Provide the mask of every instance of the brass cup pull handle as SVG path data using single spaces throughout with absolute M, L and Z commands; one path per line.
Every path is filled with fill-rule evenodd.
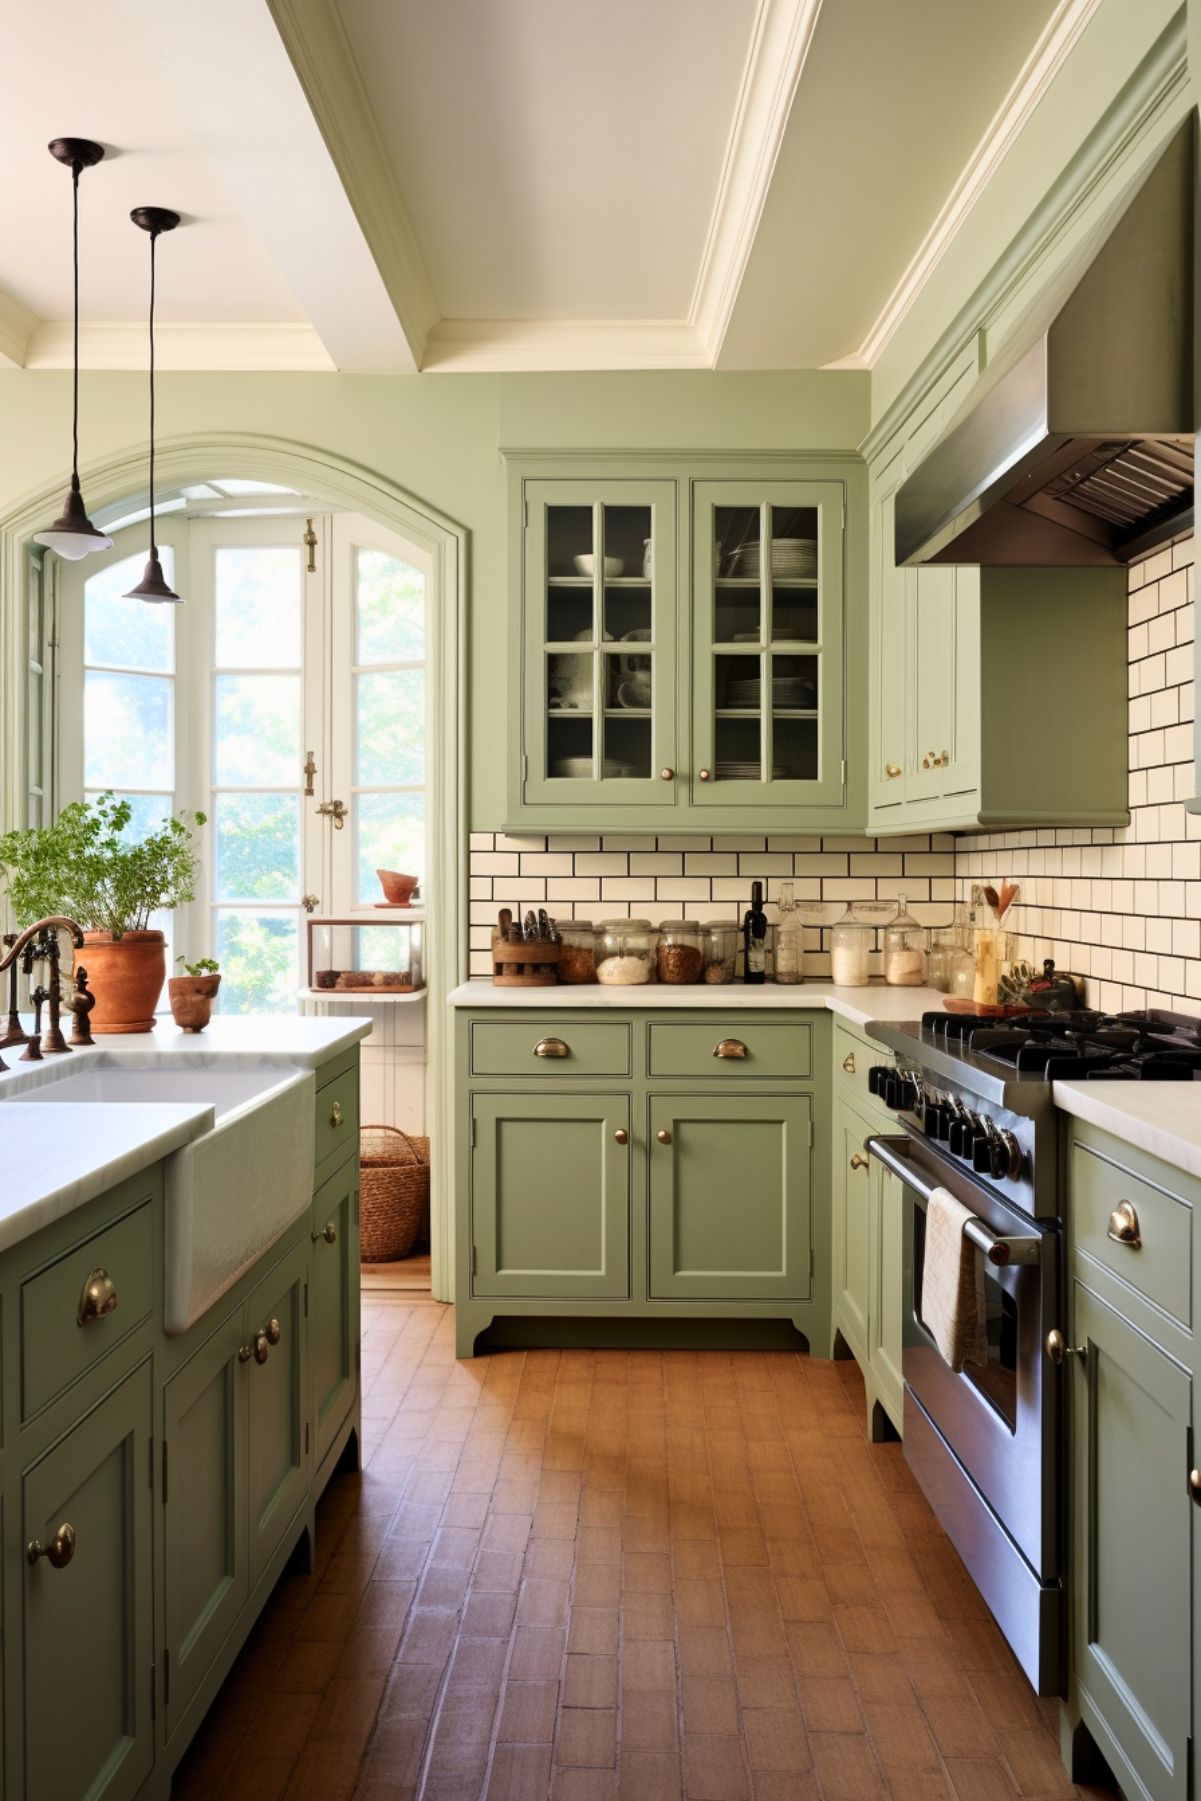
M 660 1129 L 656 1134 L 657 1139 L 660 1144 L 669 1145 L 672 1141 L 672 1137 L 671 1132 L 665 1129 Z
M 311 1239 L 313 1243 L 323 1241 L 331 1246 L 337 1242 L 337 1229 L 334 1222 L 330 1220 L 320 1232 L 311 1233 Z
M 898 779 L 903 773 L 902 767 L 893 763 L 887 763 L 885 766 L 885 775 L 886 779 Z
M 1107 1237 L 1114 1242 L 1132 1249 L 1141 1248 L 1142 1242 L 1140 1228 L 1136 1210 L 1132 1203 L 1124 1199 L 1111 1214 L 1108 1222 Z
M 330 1123 L 333 1128 L 340 1128 L 344 1122 L 344 1112 L 340 1101 L 335 1100 L 332 1105 L 330 1116 Z
M 1053 1328 L 1048 1334 L 1045 1341 L 1045 1350 L 1050 1361 L 1057 1366 L 1062 1366 L 1066 1359 L 1072 1357 L 1079 1357 L 1083 1359 L 1086 1355 L 1086 1346 L 1072 1346 L 1067 1343 L 1062 1332 Z
M 701 768 L 699 771 L 699 779 L 703 782 L 709 782 L 712 778 L 712 772 L 707 768 Z
M 116 1286 L 108 1272 L 101 1266 L 91 1271 L 85 1280 L 80 1297 L 77 1314 L 77 1325 L 83 1327 L 113 1312 L 118 1307 L 118 1295 Z
M 749 1054 L 747 1047 L 744 1042 L 733 1038 L 728 1038 L 720 1041 L 716 1044 L 712 1053 L 715 1058 L 726 1060 L 739 1060 L 746 1059 Z
M 856 1073 L 856 1067 L 855 1056 L 853 1052 L 849 1052 L 843 1060 L 841 1067 L 845 1073 L 852 1074 Z
M 614 1139 L 617 1144 L 623 1146 L 627 1145 L 629 1141 L 628 1132 L 623 1128 L 617 1128 L 614 1132 Z
M 34 1566 L 43 1556 L 53 1569 L 64 1569 L 74 1558 L 76 1547 L 76 1531 L 69 1523 L 63 1522 L 47 1544 L 37 1539 L 29 1542 L 26 1552 L 28 1562 Z
M 868 1159 L 859 1153 L 853 1153 L 850 1158 L 850 1167 L 855 1170 L 863 1169 L 868 1167 Z
M 568 1057 L 570 1053 L 568 1044 L 560 1038 L 553 1037 L 540 1039 L 533 1048 L 534 1057 L 549 1059 L 563 1059 Z
M 1201 1505 L 1201 1471 L 1195 1468 L 1189 1470 L 1188 1482 L 1190 1497 L 1195 1504 Z

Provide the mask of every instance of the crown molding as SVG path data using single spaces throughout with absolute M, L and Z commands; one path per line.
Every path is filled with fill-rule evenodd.
M 628 320 L 519 321 L 515 320 L 442 320 L 429 335 L 423 371 L 460 373 L 672 369 L 704 369 L 710 364 L 697 331 L 685 320 Z
M 28 345 L 31 337 L 38 324 L 38 320 L 7 293 L 0 289 L 0 366 L 22 367 L 25 363 Z
M 1004 158 L 1051 85 L 1102 0 L 1060 0 L 1057 6 L 944 204 L 857 352 L 827 366 L 831 368 L 871 369 L 907 315 Z
M 716 366 L 757 233 L 792 106 L 817 23 L 823 0 L 760 0 L 688 319 L 703 344 L 709 365 Z
M 387 152 L 338 8 L 327 0 L 268 0 L 269 9 L 411 350 L 415 369 L 422 368 L 427 341 L 440 312 L 418 238 Z
M 318 334 L 311 325 L 290 323 L 158 322 L 155 329 L 157 367 L 160 371 L 329 372 L 336 367 Z M 80 367 L 96 370 L 144 370 L 147 366 L 147 338 L 145 322 L 83 323 L 80 328 Z M 38 322 L 30 335 L 22 361 L 28 369 L 70 369 L 72 362 L 72 329 L 69 322 Z

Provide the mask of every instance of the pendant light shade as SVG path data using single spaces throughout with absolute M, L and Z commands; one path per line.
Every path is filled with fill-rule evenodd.
M 104 156 L 104 147 L 90 140 L 75 138 L 60 138 L 52 141 L 48 147 L 55 160 L 71 168 L 73 205 L 73 384 L 72 477 L 60 517 L 44 530 L 34 534 L 34 541 L 68 560 L 80 560 L 91 552 L 111 548 L 113 540 L 95 527 L 88 518 L 80 488 L 78 468 L 79 362 L 79 262 L 78 195 L 79 178 L 83 169 L 95 166 Z
M 138 207 L 131 212 L 130 219 L 150 236 L 149 352 L 149 555 L 142 581 L 124 597 L 155 603 L 181 603 L 181 597 L 173 591 L 164 576 L 155 539 L 155 355 L 154 322 L 156 283 L 156 241 L 161 233 L 173 230 L 180 222 L 180 215 L 172 210 L 158 207 Z

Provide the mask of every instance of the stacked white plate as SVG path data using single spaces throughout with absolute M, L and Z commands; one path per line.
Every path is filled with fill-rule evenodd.
M 799 677 L 774 677 L 772 681 L 772 704 L 775 709 L 803 709 L 814 705 L 814 686 L 811 680 Z M 732 679 L 728 689 L 728 705 L 737 708 L 758 708 L 761 703 L 762 684 L 760 677 Z
M 816 539 L 778 538 L 771 541 L 771 565 L 773 576 L 780 579 L 811 579 L 817 576 L 817 543 Z M 721 572 L 727 578 L 758 578 L 762 570 L 762 546 L 758 540 L 741 546 L 726 557 Z
M 732 760 L 716 762 L 716 776 L 719 781 L 727 780 L 734 781 L 739 780 L 748 781 L 761 780 L 761 763 L 757 760 Z M 777 764 L 772 768 L 772 779 L 779 779 L 789 776 L 788 766 Z
M 585 780 L 593 779 L 593 762 L 591 757 L 575 756 L 555 760 L 551 765 L 552 777 Z M 627 779 L 636 776 L 637 772 L 633 766 L 625 762 L 606 757 L 603 770 L 604 776 L 609 779 Z

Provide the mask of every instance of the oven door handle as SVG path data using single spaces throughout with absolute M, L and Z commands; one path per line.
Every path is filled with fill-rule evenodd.
M 995 1266 L 1038 1263 L 1043 1239 L 1039 1233 L 999 1237 L 978 1217 L 972 1216 L 964 1224 L 964 1235 Z M 907 1137 L 871 1136 L 865 1140 L 864 1148 L 903 1182 L 914 1190 L 928 1203 L 938 1183 L 927 1183 L 918 1172 L 911 1155 L 910 1141 Z

